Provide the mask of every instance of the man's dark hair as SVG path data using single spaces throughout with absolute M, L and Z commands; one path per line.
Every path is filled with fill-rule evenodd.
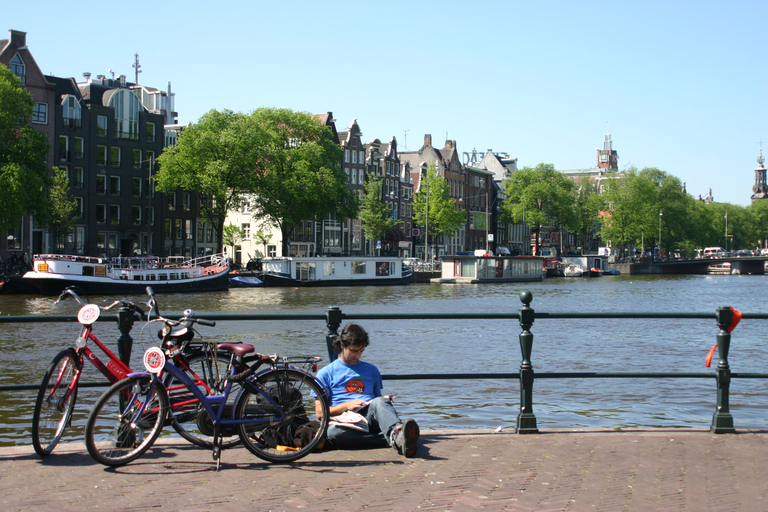
M 341 353 L 343 348 L 352 346 L 359 347 L 366 347 L 370 344 L 367 330 L 356 324 L 349 324 L 345 326 L 340 335 L 333 340 L 333 348 L 336 353 Z

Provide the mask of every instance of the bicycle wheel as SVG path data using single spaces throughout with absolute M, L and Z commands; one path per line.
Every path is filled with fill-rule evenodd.
M 325 438 L 329 415 L 327 400 L 321 386 L 311 375 L 298 371 L 285 368 L 278 368 L 258 376 L 254 382 L 245 384 L 243 393 L 236 405 L 236 419 L 249 419 L 255 422 L 239 425 L 239 434 L 246 448 L 258 457 L 271 462 L 290 462 L 308 455 Z M 316 419 L 315 399 L 322 396 L 321 405 L 322 419 Z
M 32 433 L 33 447 L 39 456 L 44 457 L 51 453 L 61 438 L 65 430 L 69 425 L 76 400 L 77 392 L 76 386 L 70 390 L 79 361 L 76 351 L 70 348 L 62 351 L 55 356 L 44 375 L 36 401 L 33 414 Z
M 134 460 L 143 454 L 155 441 L 163 428 L 168 409 L 168 398 L 164 388 L 160 382 L 149 377 L 129 377 L 114 384 L 100 397 L 89 416 L 86 427 L 86 446 L 90 455 L 99 463 L 109 466 L 119 466 Z
M 208 413 L 186 386 L 171 375 L 166 375 L 164 382 L 170 401 L 170 417 L 171 425 L 182 438 L 198 446 L 209 448 L 213 447 L 213 423 Z M 209 354 L 198 353 L 187 357 L 186 361 L 189 371 L 181 365 L 177 366 L 185 371 L 192 379 L 198 381 L 198 386 L 205 394 L 209 388 L 212 394 L 223 394 L 224 380 L 228 374 L 229 358 L 229 353 L 217 353 L 214 359 Z M 230 427 L 222 433 L 222 448 L 228 448 L 239 444 L 240 439 L 234 427 Z M 231 404 L 238 392 L 240 386 L 233 384 L 230 394 L 232 400 L 226 407 L 231 410 Z M 232 417 L 228 409 L 223 417 Z M 203 382 L 207 384 L 207 389 Z

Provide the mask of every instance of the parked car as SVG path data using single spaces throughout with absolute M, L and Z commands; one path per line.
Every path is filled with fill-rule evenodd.
M 262 262 L 261 258 L 253 258 L 248 261 L 248 262 L 246 266 L 246 270 L 249 271 L 254 271 L 258 272 L 262 271 Z
M 726 253 L 724 249 L 720 247 L 706 247 L 703 252 L 703 259 L 717 259 L 726 257 Z
M 754 251 L 746 249 L 742 249 L 734 252 L 734 256 L 737 257 L 750 257 L 755 255 Z

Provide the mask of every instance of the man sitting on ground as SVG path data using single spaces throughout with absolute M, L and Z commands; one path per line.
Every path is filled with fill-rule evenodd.
M 382 382 L 381 374 L 376 366 L 360 360 L 364 350 L 369 344 L 368 334 L 360 325 L 348 324 L 333 342 L 334 351 L 338 354 L 338 358 L 318 372 L 317 377 L 329 392 L 330 420 L 348 411 L 355 411 L 366 419 L 368 426 L 368 432 L 330 424 L 327 433 L 327 441 L 331 446 L 341 448 L 359 448 L 391 446 L 407 458 L 415 457 L 420 428 L 412 418 L 402 422 L 392 404 L 390 396 L 381 396 Z M 318 405 L 317 410 L 318 418 L 322 412 Z

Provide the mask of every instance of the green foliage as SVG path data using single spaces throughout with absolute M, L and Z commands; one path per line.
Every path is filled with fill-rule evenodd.
M 243 230 L 239 227 L 232 224 L 224 225 L 223 232 L 223 241 L 224 245 L 232 247 L 232 254 L 234 254 L 234 247 L 242 241 L 245 237 Z
M 34 102 L 28 91 L 22 87 L 19 78 L 4 65 L 0 64 L 0 187 L 5 198 L 0 204 L 0 232 L 5 232 L 9 229 L 18 227 L 25 213 L 33 215 L 38 222 L 44 223 L 49 215 L 48 191 L 51 181 L 47 164 L 49 145 L 45 134 L 28 126 L 32 113 Z
M 359 199 L 347 186 L 347 177 L 341 167 L 342 149 L 333 140 L 331 131 L 314 116 L 285 109 L 262 108 L 253 112 L 251 118 L 254 128 L 261 132 L 259 154 L 255 169 L 255 197 L 251 200 L 258 212 L 281 229 L 283 249 L 283 254 L 287 254 L 289 235 L 300 221 L 332 215 L 339 219 L 356 217 L 359 209 Z
M 285 254 L 290 233 L 299 221 L 332 214 L 344 217 L 356 216 L 358 207 L 357 197 L 346 188 L 346 176 L 340 166 L 342 148 L 333 142 L 330 130 L 309 114 L 283 109 L 263 108 L 248 114 L 212 110 L 203 116 L 200 121 L 181 132 L 176 146 L 167 148 L 159 158 L 160 170 L 155 177 L 160 192 L 171 192 L 179 188 L 199 193 L 210 201 L 200 201 L 203 212 L 217 229 L 218 247 L 222 246 L 224 220 L 228 211 L 238 208 L 247 198 L 262 217 L 280 227 L 283 237 L 283 245 Z
M 50 189 L 50 216 L 48 220 L 48 229 L 54 241 L 54 247 L 61 247 L 67 235 L 71 233 L 75 226 L 77 219 L 76 202 L 70 194 L 70 188 L 66 170 L 54 167 L 53 183 Z
M 457 231 L 466 221 L 465 213 L 457 209 L 455 201 L 450 197 L 449 184 L 438 174 L 434 165 L 429 165 L 426 171 L 426 175 L 421 177 L 423 181 L 414 195 L 412 203 L 414 214 L 413 218 L 416 225 L 425 227 L 426 232 L 428 228 L 428 234 L 434 236 L 451 235 Z
M 381 240 L 399 224 L 399 220 L 393 218 L 392 211 L 382 200 L 382 181 L 372 178 L 365 183 L 365 192 L 360 210 L 359 217 L 363 224 L 366 236 L 371 241 Z
M 534 168 L 526 167 L 514 172 L 511 178 L 505 182 L 506 199 L 501 204 L 504 219 L 516 222 L 525 221 L 537 235 L 537 240 L 536 244 L 538 249 L 538 234 L 541 230 L 541 226 L 558 224 L 569 231 L 578 227 L 574 193 L 575 183 L 562 173 L 555 170 L 553 165 L 540 163 Z
M 577 183 L 575 191 L 575 199 L 576 231 L 581 238 L 582 252 L 587 245 L 587 239 L 590 234 L 596 231 L 596 228 L 599 224 L 600 212 L 605 210 L 605 202 L 603 197 L 596 188 L 594 184 L 590 182 L 589 177 L 583 177 Z
M 272 237 L 272 233 L 267 233 L 261 230 L 259 230 L 252 234 L 253 239 L 259 244 L 261 244 L 264 248 L 262 256 L 266 256 L 266 246 L 269 242 Z

